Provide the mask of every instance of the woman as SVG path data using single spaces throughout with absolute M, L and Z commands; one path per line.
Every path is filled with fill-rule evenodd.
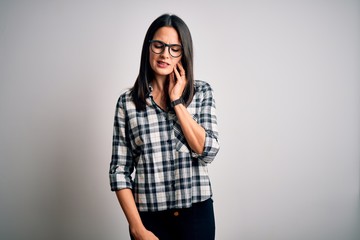
M 115 192 L 129 224 L 131 239 L 165 239 L 206 240 L 215 238 L 215 226 L 211 187 L 207 171 L 207 166 L 215 157 L 219 149 L 217 123 L 215 112 L 215 103 L 210 85 L 206 82 L 193 80 L 193 52 L 191 35 L 188 28 L 182 19 L 174 15 L 165 14 L 157 18 L 150 26 L 146 34 L 143 44 L 139 74 L 133 87 L 119 97 L 116 108 L 114 127 L 112 160 L 110 166 L 110 176 L 111 190 Z M 132 174 L 135 168 L 136 172 Z

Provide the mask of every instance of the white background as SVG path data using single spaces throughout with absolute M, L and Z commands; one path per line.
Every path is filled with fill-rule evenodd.
M 169 12 L 177 14 L 188 24 L 193 36 L 195 51 L 195 77 L 210 82 L 215 91 L 220 132 L 221 149 L 216 159 L 209 167 L 214 193 L 218 240 L 355 240 L 359 235 L 360 85 L 360 2 L 355 0 L 271 1 L 156 1 L 19 1 L 1 0 L 0 6 L 0 237 L 7 240 L 34 239 L 80 239 L 97 240 L 128 239 L 127 223 L 114 195 L 109 189 L 108 168 L 111 156 L 112 127 L 116 101 L 120 93 L 132 85 L 138 73 L 142 43 L 146 31 L 152 21 L 161 14 Z

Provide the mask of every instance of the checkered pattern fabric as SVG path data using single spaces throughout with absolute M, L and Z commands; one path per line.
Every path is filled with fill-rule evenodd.
M 111 190 L 114 191 L 126 188 L 131 188 L 139 211 L 158 211 L 179 208 L 186 208 L 191 207 L 192 203 L 203 201 L 211 197 L 212 192 L 207 168 L 207 164 L 213 161 L 219 149 L 217 122 L 215 111 L 215 103 L 211 86 L 203 81 L 195 80 L 195 94 L 191 103 L 187 109 L 194 119 L 205 129 L 206 135 L 204 151 L 201 155 L 197 154 L 190 149 L 183 134 L 174 110 L 164 111 L 154 102 L 151 91 L 147 99 L 147 106 L 145 111 L 137 111 L 133 102 L 129 91 L 121 94 L 117 103 L 114 122 L 112 158 L 109 171 Z

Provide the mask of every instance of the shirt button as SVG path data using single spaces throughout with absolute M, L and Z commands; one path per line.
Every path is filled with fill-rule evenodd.
M 177 211 L 176 211 L 172 214 L 176 217 L 180 216 L 179 215 L 179 212 Z

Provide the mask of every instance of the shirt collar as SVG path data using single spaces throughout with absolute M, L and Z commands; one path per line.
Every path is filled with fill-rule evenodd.
M 150 83 L 148 88 L 149 90 L 147 94 L 147 97 L 153 97 L 152 92 L 153 92 L 153 88 L 151 84 Z

